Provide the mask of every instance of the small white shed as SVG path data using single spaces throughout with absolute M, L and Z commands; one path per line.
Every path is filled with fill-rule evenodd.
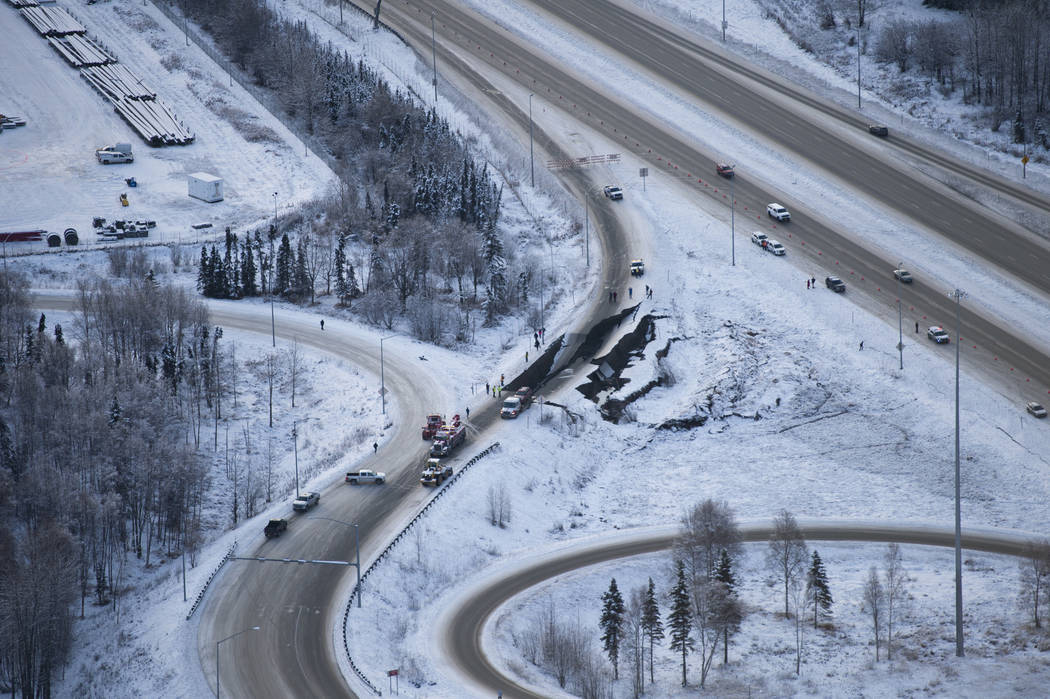
M 223 200 L 223 180 L 220 178 L 205 172 L 199 172 L 188 175 L 188 195 L 209 203 L 218 202 Z

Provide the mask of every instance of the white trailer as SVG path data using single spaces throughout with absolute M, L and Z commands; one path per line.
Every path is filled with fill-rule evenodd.
M 188 192 L 189 196 L 211 203 L 222 201 L 224 199 L 223 192 L 223 180 L 220 178 L 205 172 L 199 172 L 188 175 Z

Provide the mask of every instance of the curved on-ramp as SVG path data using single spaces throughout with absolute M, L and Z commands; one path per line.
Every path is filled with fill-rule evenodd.
M 563 542 L 497 567 L 455 595 L 446 606 L 435 626 L 435 648 L 443 649 L 450 663 L 480 693 L 495 697 L 498 691 L 506 698 L 544 699 L 544 691 L 522 685 L 501 672 L 489 659 L 483 644 L 485 630 L 501 606 L 531 588 L 568 572 L 614 560 L 670 550 L 679 531 L 677 527 L 665 526 L 599 535 L 579 541 Z M 799 524 L 808 540 L 835 541 L 885 542 L 954 547 L 954 528 L 933 524 L 838 520 L 800 520 Z M 969 528 L 962 531 L 962 546 L 967 549 L 1009 555 L 1022 555 L 1028 543 L 1039 538 L 1035 534 L 1010 530 Z M 745 522 L 739 526 L 744 542 L 767 541 L 772 531 L 772 521 Z

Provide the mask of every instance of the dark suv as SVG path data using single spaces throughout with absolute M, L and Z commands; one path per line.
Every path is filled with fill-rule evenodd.
M 846 291 L 846 286 L 842 280 L 834 276 L 830 276 L 825 279 L 826 288 L 838 293 L 842 293 Z

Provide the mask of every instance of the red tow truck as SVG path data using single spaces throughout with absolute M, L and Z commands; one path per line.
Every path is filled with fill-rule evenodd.
M 431 440 L 444 423 L 444 417 L 438 414 L 432 414 L 427 416 L 427 421 L 422 430 L 422 436 L 423 440 Z

